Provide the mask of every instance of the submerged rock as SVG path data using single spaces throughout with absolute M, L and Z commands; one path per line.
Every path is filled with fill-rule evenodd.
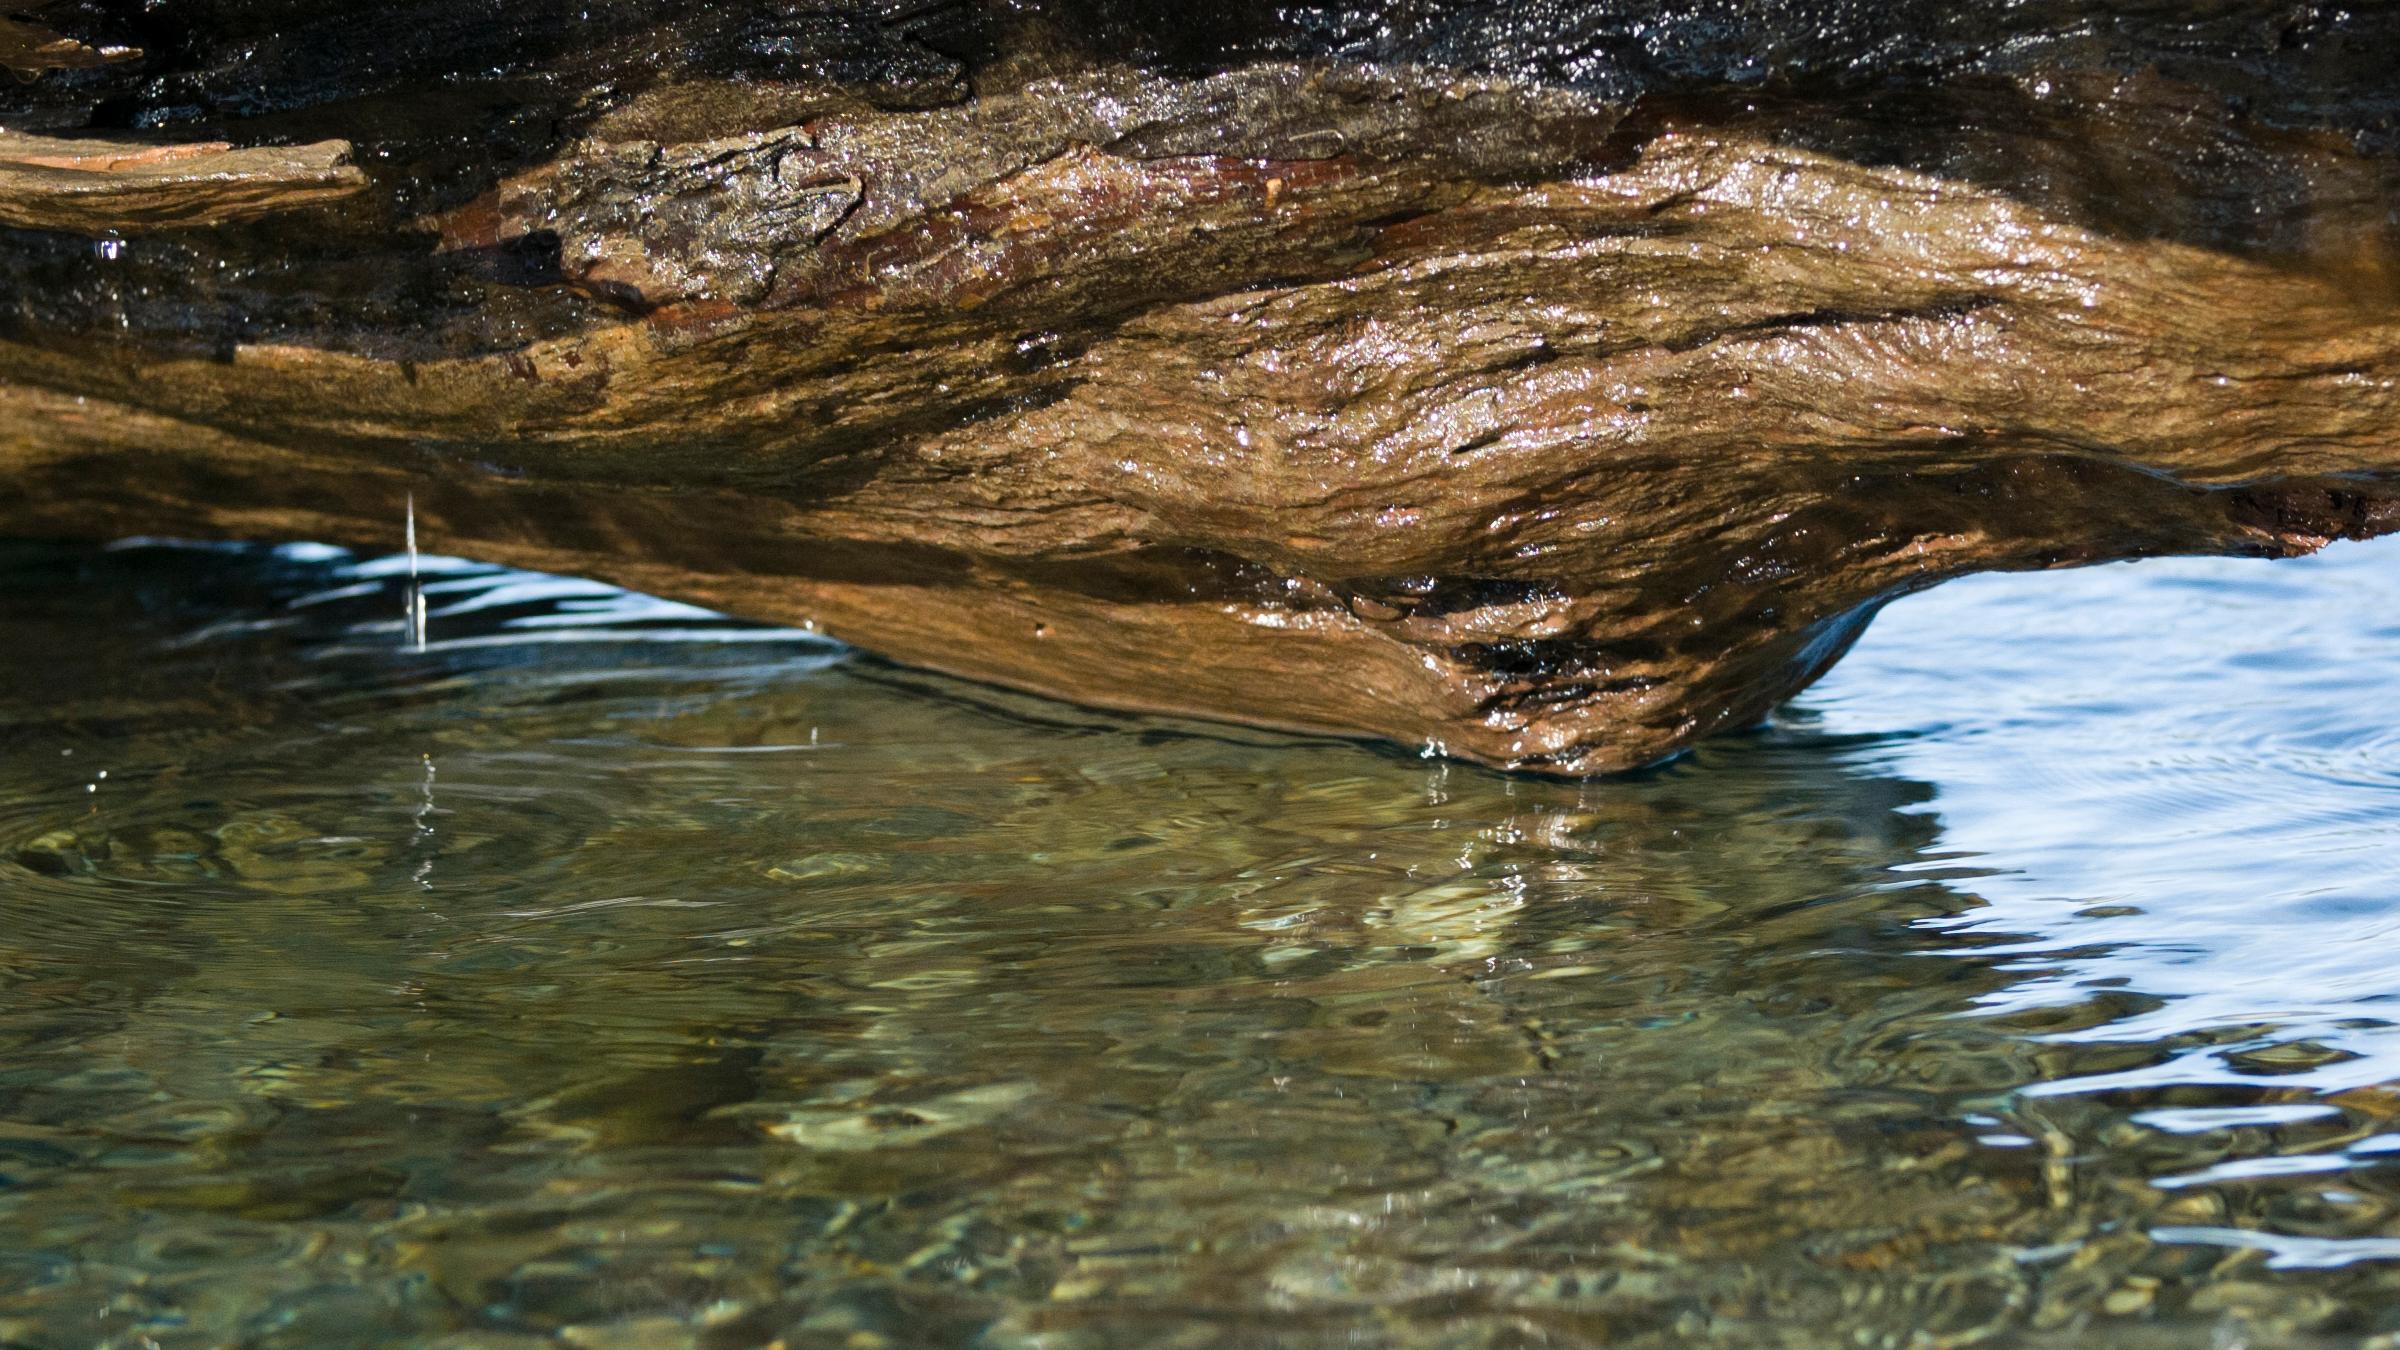
M 619 5 L 566 46 L 509 48 L 482 92 L 509 107 L 445 149 L 380 73 L 297 21 L 261 46 L 252 122 L 205 105 L 238 81 L 209 32 L 92 34 L 158 51 L 146 88 L 217 129 L 355 140 L 367 179 L 304 211 L 65 208 L 0 168 L 0 460 L 15 481 L 0 528 L 25 533 L 189 532 L 390 542 L 408 493 L 439 548 L 612 580 L 769 619 L 809 622 L 898 659 L 1090 703 L 1401 740 L 1492 764 L 1580 773 L 1635 767 L 1764 711 L 1830 665 L 1885 600 L 1959 574 L 2175 552 L 2291 553 L 2400 526 L 2400 341 L 2388 253 L 2393 194 L 2377 92 L 2343 73 L 2393 40 L 2345 19 L 2247 57 L 2233 29 L 2175 49 L 2131 21 L 2096 54 L 1956 25 L 1866 57 L 1800 45 L 1754 97 L 1740 71 L 1772 33 L 1732 33 L 1723 64 L 1428 63 L 1441 41 L 1382 52 L 1253 16 L 1249 39 L 1200 43 L 1101 7 L 957 18 L 953 56 L 870 5 L 798 19 L 735 6 L 681 19 Z M 222 152 L 339 167 L 339 148 Z M 1433 4 L 1410 15 L 1490 25 L 1495 11 Z M 1564 6 L 1598 33 L 1625 7 Z

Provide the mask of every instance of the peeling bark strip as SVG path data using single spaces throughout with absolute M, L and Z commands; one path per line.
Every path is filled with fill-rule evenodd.
M 315 206 L 364 193 L 369 183 L 349 162 L 350 147 L 337 141 L 290 148 L 237 149 L 226 143 L 143 143 L 91 138 L 64 139 L 0 133 L 0 226 L 99 235 L 224 224 Z
M 54 71 L 78 70 L 137 59 L 142 54 L 136 49 L 118 46 L 96 48 L 39 27 L 10 18 L 0 9 L 0 69 L 27 80 Z
M 897 659 L 1090 703 L 1397 740 L 1492 764 L 1577 774 L 1631 768 L 1757 716 L 1826 669 L 1887 599 L 1963 573 L 2189 551 L 2284 555 L 2400 527 L 2400 316 L 2372 234 L 2327 228 L 2309 257 L 2253 257 L 2103 220 L 2047 127 L 2020 162 L 1978 140 L 1971 175 L 1879 166 L 1798 143 L 1907 144 L 1918 123 L 1835 101 L 1778 124 L 1755 103 L 1633 106 L 1603 89 L 1418 68 L 1268 61 L 1185 75 L 1017 56 L 985 63 L 975 94 L 861 96 L 856 78 L 718 81 L 685 69 L 640 89 L 577 82 L 564 137 L 526 162 L 369 185 L 336 146 L 257 150 L 0 137 L 0 423 L 0 529 L 30 533 L 188 532 L 389 544 L 406 493 L 443 549 L 593 575 L 763 618 L 810 622 Z M 2196 136 L 2186 93 L 2146 221 L 2194 182 L 2223 197 L 2250 124 Z M 2329 202 L 2386 205 L 2376 157 L 2315 141 L 2307 177 Z M 2095 154 L 2125 164 L 2132 94 L 2086 121 Z M 135 190 L 186 160 L 258 164 Z M 1893 158 L 1950 166 L 1955 126 Z M 44 173 L 119 179 L 115 191 L 66 196 Z M 103 254 L 60 230 L 122 239 Z

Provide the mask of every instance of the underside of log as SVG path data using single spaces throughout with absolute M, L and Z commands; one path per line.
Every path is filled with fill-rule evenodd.
M 2288 6 L 2220 7 L 2179 27 L 2141 7 L 2065 6 L 2042 22 L 1791 7 L 1728 29 L 1691 10 L 1562 4 L 1538 41 L 1510 27 L 1520 6 L 1423 4 L 1162 20 L 1139 6 L 581 6 L 582 19 L 452 2 L 396 7 L 387 47 L 296 4 L 154 5 L 145 28 L 54 5 L 26 20 L 140 59 L 42 69 L 0 139 L 0 531 L 35 534 L 185 533 L 389 543 L 408 496 L 440 549 L 592 575 L 762 618 L 812 623 L 892 658 L 1095 704 L 1392 739 L 1492 764 L 1578 774 L 1634 767 L 1759 715 L 1831 665 L 1886 600 L 1961 574 L 2184 552 L 2288 554 L 2400 527 L 2400 310 L 2394 307 L 2393 23 Z

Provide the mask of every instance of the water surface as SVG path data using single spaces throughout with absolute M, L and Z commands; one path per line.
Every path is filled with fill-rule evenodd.
M 2181 561 L 1955 584 L 1895 606 L 1831 678 L 1768 726 L 1636 778 L 1580 784 L 1508 777 L 1367 747 L 1102 716 L 889 668 L 802 633 L 752 627 L 592 585 L 451 562 L 435 567 L 426 651 L 404 641 L 401 564 L 332 549 L 0 546 L 0 1344 L 12 1346 L 1115 1346 L 1681 1344 L 2351 1345 L 2400 1327 L 2400 629 L 2400 546 L 2350 546 L 2298 564 Z

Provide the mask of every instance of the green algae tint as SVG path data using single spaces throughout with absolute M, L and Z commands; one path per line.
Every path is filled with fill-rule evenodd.
M 335 552 L 145 545 L 0 550 L 0 1336 L 7 1346 L 1105 1346 L 1730 1344 L 2347 1345 L 2400 1331 L 2400 713 L 2400 550 L 2366 545 L 2301 565 L 2179 563 L 1959 584 L 1897 607 L 1832 679 L 1772 725 L 1627 781 L 1520 780 L 1372 748 L 1098 716 L 892 669 L 803 634 L 750 627 L 588 584 L 429 559 L 430 647 L 405 649 L 402 563 Z

